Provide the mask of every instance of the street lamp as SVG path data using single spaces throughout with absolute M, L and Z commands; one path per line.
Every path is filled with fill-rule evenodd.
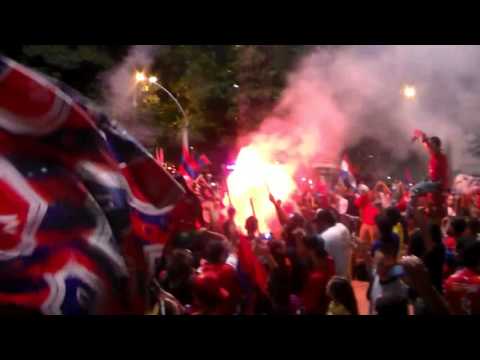
M 151 84 L 156 86 L 162 90 L 174 101 L 181 113 L 184 118 L 185 122 L 185 126 L 188 127 L 188 122 L 185 111 L 181 105 L 178 100 L 171 92 L 158 82 L 158 78 L 157 77 L 152 75 L 148 77 L 148 82 Z M 136 78 L 137 82 L 143 82 L 147 81 L 147 76 L 142 72 L 138 72 L 137 70 L 136 74 Z
M 146 77 L 144 73 L 139 71 L 137 71 L 135 75 L 136 81 L 139 82 L 144 82 L 146 79 Z
M 403 94 L 407 100 L 408 99 L 411 100 L 415 98 L 416 96 L 416 89 L 414 86 L 410 85 L 406 85 L 403 90 Z

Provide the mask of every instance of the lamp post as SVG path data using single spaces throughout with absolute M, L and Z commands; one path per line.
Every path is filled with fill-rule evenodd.
M 152 76 L 146 77 L 145 73 L 137 71 L 135 75 L 136 82 L 138 83 L 142 83 L 147 81 L 151 84 L 154 85 L 166 93 L 175 103 L 182 115 L 184 119 L 184 125 L 186 129 L 189 126 L 188 121 L 185 111 L 178 100 L 171 92 L 158 82 L 158 78 L 156 76 Z M 135 98 L 135 103 L 136 101 L 136 96 Z

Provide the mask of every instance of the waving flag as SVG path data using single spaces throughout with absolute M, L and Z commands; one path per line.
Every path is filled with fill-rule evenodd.
M 0 59 L 0 303 L 41 311 L 46 314 L 73 314 L 142 312 L 144 287 L 162 250 L 172 225 L 171 212 L 184 194 L 183 190 L 141 145 L 77 94 L 8 59 Z
M 196 179 L 200 174 L 202 168 L 211 164 L 211 162 L 205 154 L 200 155 L 198 158 L 191 154 L 188 142 L 188 129 L 184 128 L 182 135 L 182 158 L 178 170 L 178 172 L 184 176 L 188 177 L 192 179 Z
M 344 181 L 346 186 L 354 188 L 358 187 L 355 178 L 353 174 L 352 167 L 346 155 L 342 159 L 341 163 L 340 172 L 340 178 Z
M 200 172 L 200 166 L 191 154 L 190 152 L 188 140 L 188 129 L 185 128 L 182 133 L 182 156 L 180 164 L 178 168 L 178 172 L 184 176 L 191 177 L 189 178 L 196 179 Z

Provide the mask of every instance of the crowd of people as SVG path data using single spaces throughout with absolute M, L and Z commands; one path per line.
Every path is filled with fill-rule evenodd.
M 247 219 L 242 230 L 235 222 L 234 206 L 227 207 L 224 218 L 211 209 L 223 207 L 219 197 L 215 200 L 214 190 L 200 183 L 191 194 L 196 200 L 200 231 L 179 235 L 168 244 L 152 285 L 150 314 L 233 315 L 237 314 L 330 315 L 359 315 L 359 300 L 352 285 L 353 281 L 368 281 L 367 297 L 370 315 L 447 314 L 480 314 L 480 242 L 477 238 L 480 231 L 480 222 L 476 213 L 478 195 L 455 197 L 448 188 L 446 156 L 442 153 L 440 139 L 416 132 L 416 137 L 422 141 L 430 155 L 428 181 L 409 186 L 399 181 L 389 184 L 380 181 L 370 188 L 364 183 L 356 187 L 348 186 L 340 180 L 337 185 L 323 192 L 309 189 L 294 197 L 294 206 L 287 207 L 270 194 L 270 199 L 282 228 L 280 235 L 258 233 L 258 220 L 253 215 Z

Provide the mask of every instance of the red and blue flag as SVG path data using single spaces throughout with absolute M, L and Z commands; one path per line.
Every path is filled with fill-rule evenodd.
M 189 147 L 188 140 L 188 130 L 184 128 L 182 135 L 182 156 L 180 164 L 178 168 L 178 172 L 182 175 L 188 177 L 192 179 L 196 179 L 200 174 L 201 170 L 206 166 L 210 165 L 211 163 L 207 156 L 203 154 L 197 157 L 192 154 Z
M 141 145 L 117 124 L 109 119 L 78 94 L 6 58 L 0 59 L 0 305 L 14 305 L 48 314 L 128 313 L 143 311 L 146 284 L 169 236 L 175 219 L 170 218 L 172 212 L 185 192 Z

